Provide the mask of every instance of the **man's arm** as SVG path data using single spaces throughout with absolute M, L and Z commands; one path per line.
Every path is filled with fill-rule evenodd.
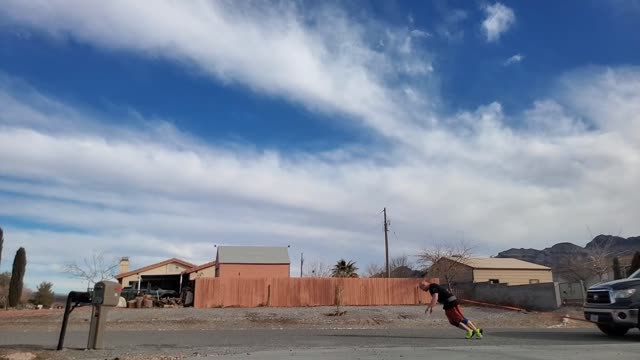
M 431 304 L 430 302 L 430 307 L 435 307 L 436 303 L 437 303 L 439 294 L 437 293 L 436 293 L 432 295 Z
M 436 294 L 432 294 L 432 298 L 430 303 L 425 311 L 426 314 L 427 312 L 432 313 L 435 306 L 437 302 L 438 298 L 438 293 L 434 293 Z

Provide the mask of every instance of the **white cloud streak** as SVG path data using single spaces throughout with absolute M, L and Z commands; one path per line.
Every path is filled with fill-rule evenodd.
M 522 62 L 525 58 L 525 56 L 520 54 L 516 54 L 507 59 L 503 64 L 504 66 L 508 66 Z
M 356 24 L 339 10 L 324 8 L 316 10 L 312 18 L 304 18 L 292 4 L 267 4 L 201 0 L 192 2 L 158 1 L 151 6 L 147 4 L 134 4 L 127 0 L 101 1 L 82 1 L 62 0 L 29 2 L 8 0 L 0 10 L 10 20 L 46 31 L 56 37 L 63 38 L 67 36 L 108 49 L 133 51 L 143 56 L 155 57 L 159 56 L 182 62 L 222 81 L 237 82 L 248 86 L 256 91 L 285 98 L 302 104 L 314 110 L 348 115 L 381 134 L 398 138 L 411 137 L 416 122 L 391 120 L 422 118 L 421 112 L 407 114 L 402 92 L 396 92 L 384 85 L 386 80 L 399 75 L 396 64 L 410 61 L 413 69 L 421 67 L 416 57 L 405 59 L 406 55 L 414 54 L 416 50 L 411 48 L 411 37 L 420 36 L 401 29 L 387 29 L 388 37 L 401 39 L 394 48 L 385 47 L 385 52 L 374 51 L 367 42 L 365 35 L 370 28 Z M 413 71 L 413 75 L 426 72 Z
M 482 26 L 487 42 L 493 42 L 498 41 L 502 35 L 504 33 L 516 23 L 516 16 L 512 9 L 500 3 L 494 3 L 496 4 L 484 6 L 484 10 L 486 14 L 486 19 L 482 22 Z

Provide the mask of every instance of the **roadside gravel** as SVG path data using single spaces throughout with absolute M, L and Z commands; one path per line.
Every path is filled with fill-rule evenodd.
M 329 316 L 336 311 L 334 307 L 280 308 L 255 308 L 249 309 L 229 308 L 207 309 L 181 308 L 131 309 L 114 309 L 110 312 L 107 327 L 111 330 L 159 330 L 220 329 L 288 328 L 321 329 L 374 329 L 378 328 L 409 329 L 428 327 L 450 327 L 441 308 L 436 309 L 432 315 L 424 315 L 425 306 L 395 306 L 361 307 L 343 307 L 346 312 L 343 316 Z M 590 324 L 572 320 L 562 322 L 561 314 L 578 318 L 582 316 L 579 308 L 564 308 L 552 313 L 523 313 L 483 307 L 464 306 L 465 315 L 481 326 L 489 328 L 505 327 L 510 328 L 589 327 Z M 57 331 L 61 325 L 63 311 L 57 310 L 25 311 L 0 312 L 0 329 L 9 329 Z M 88 325 L 91 313 L 89 308 L 78 308 L 71 315 L 69 329 L 85 329 Z

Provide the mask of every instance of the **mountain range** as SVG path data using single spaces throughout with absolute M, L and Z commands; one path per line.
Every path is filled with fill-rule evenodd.
M 514 248 L 501 252 L 494 257 L 501 258 L 514 258 L 550 267 L 555 271 L 561 270 L 568 258 L 578 255 L 587 255 L 591 251 L 607 247 L 607 253 L 611 254 L 611 257 L 617 256 L 621 257 L 632 256 L 636 251 L 640 251 L 640 236 L 625 238 L 617 236 L 607 235 L 598 235 L 584 247 L 568 242 L 562 242 L 541 250 L 534 249 Z

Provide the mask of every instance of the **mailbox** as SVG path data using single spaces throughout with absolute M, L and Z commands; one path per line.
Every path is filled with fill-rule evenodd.
M 103 340 L 106 324 L 108 312 L 111 308 L 117 306 L 119 302 L 122 287 L 118 282 L 102 281 L 95 284 L 93 294 L 90 298 L 90 292 L 70 292 L 67 301 L 57 350 L 62 350 L 67 326 L 70 313 L 76 307 L 83 303 L 92 303 L 92 312 L 87 349 L 103 349 Z M 75 306 L 71 306 L 75 301 Z
M 109 306 L 117 306 L 119 302 L 120 297 L 120 293 L 122 288 L 120 284 L 115 282 L 106 281 L 102 281 L 95 284 L 94 289 L 92 300 L 92 304 L 96 305 Z

